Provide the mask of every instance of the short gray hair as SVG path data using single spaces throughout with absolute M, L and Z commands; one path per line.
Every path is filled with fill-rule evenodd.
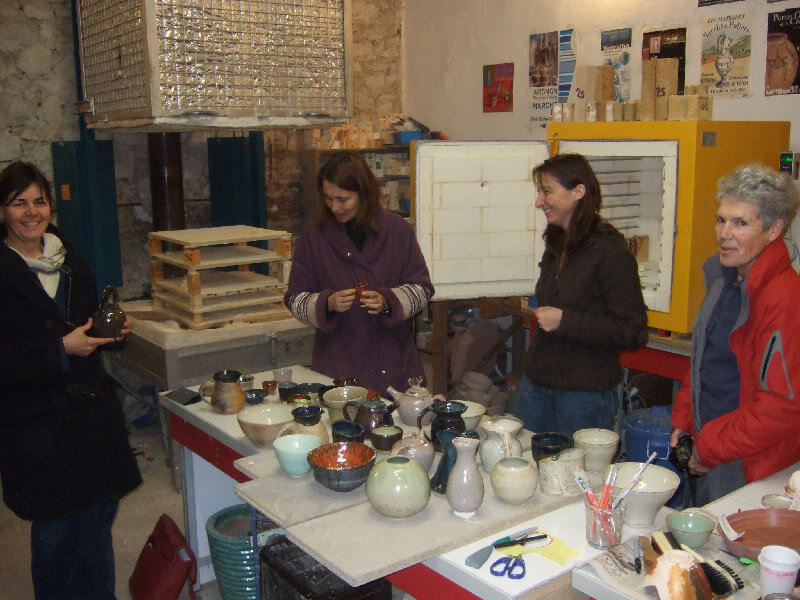
M 725 197 L 755 205 L 765 230 L 769 228 L 778 219 L 784 219 L 784 234 L 791 224 L 800 204 L 800 192 L 789 174 L 755 163 L 742 166 L 718 181 L 716 199 L 718 203 Z

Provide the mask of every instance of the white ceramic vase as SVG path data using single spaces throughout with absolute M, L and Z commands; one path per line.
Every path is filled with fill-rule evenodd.
M 488 436 L 480 445 L 479 453 L 483 469 L 490 474 L 496 463 L 503 458 L 522 455 L 522 447 L 517 435 L 523 427 L 522 420 L 507 414 L 485 419 L 481 422 L 481 426 Z
M 465 518 L 472 516 L 482 503 L 484 495 L 484 486 L 483 479 L 476 462 L 476 453 L 479 443 L 478 439 L 457 436 L 453 439 L 452 443 L 457 452 L 456 460 L 447 480 L 446 497 L 455 514 Z

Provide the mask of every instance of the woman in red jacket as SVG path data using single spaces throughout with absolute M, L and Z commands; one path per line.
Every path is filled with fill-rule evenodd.
M 689 472 L 697 476 L 694 503 L 702 506 L 750 482 L 766 477 L 800 460 L 800 321 L 797 317 L 797 300 L 800 296 L 800 276 L 793 270 L 787 245 L 795 250 L 793 242 L 783 239 L 800 205 L 800 193 L 791 178 L 759 164 L 741 167 L 718 182 L 715 236 L 720 252 L 704 264 L 707 293 L 695 323 L 690 372 L 676 396 L 673 408 L 671 446 L 675 447 L 680 437 L 688 432 L 694 439 L 694 453 L 688 463 Z

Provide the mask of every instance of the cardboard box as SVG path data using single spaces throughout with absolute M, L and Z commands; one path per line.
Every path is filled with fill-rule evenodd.
M 647 60 L 642 62 L 642 80 L 641 97 L 638 114 L 638 120 L 645 121 L 651 121 L 655 119 L 656 65 L 657 59 Z
M 583 100 L 576 100 L 574 104 L 574 111 L 573 120 L 576 122 L 585 122 L 587 114 L 587 101 Z
M 679 93 L 678 86 L 678 75 L 679 59 L 676 58 L 656 59 L 655 111 L 654 120 L 667 120 L 669 112 L 669 97 Z
M 686 100 L 686 120 L 712 120 L 713 106 L 713 98 L 708 96 L 694 95 L 692 96 L 683 96 Z
M 581 65 L 576 67 L 573 83 L 573 88 L 575 91 L 575 101 L 584 100 L 588 102 L 602 102 L 614 99 L 614 69 L 612 65 L 604 66 Z
M 604 104 L 605 121 L 623 121 L 623 104 L 612 100 L 613 101 L 606 101 Z
M 686 96 L 672 95 L 668 99 L 668 120 L 687 120 L 687 105 Z
M 639 121 L 639 114 L 640 102 L 635 100 L 625 102 L 622 106 L 622 121 Z

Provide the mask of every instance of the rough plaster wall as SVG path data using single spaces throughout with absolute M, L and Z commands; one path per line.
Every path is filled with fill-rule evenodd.
M 51 142 L 78 139 L 78 121 L 74 114 L 74 106 L 77 96 L 73 55 L 70 3 L 66 1 L 38 0 L 3 0 L 0 18 L 0 110 L 3 119 L 0 128 L 0 169 L 17 158 L 23 158 L 38 165 L 47 176 L 52 179 Z
M 37 163 L 52 180 L 51 141 L 79 139 L 78 121 L 73 108 L 77 98 L 73 54 L 70 3 L 65 0 L 35 0 L 15 1 L 4 0 L 0 29 L 0 105 L 5 123 L 0 130 L 0 167 L 19 157 Z M 402 46 L 401 31 L 403 4 L 402 0 L 353 0 L 353 117 L 368 120 L 376 114 L 402 112 Z M 124 283 L 119 295 L 125 300 L 148 294 L 150 285 L 147 233 L 153 229 L 146 132 L 120 133 L 98 133 L 98 138 L 111 138 L 114 143 L 115 169 Z M 303 223 L 302 171 L 299 152 L 303 149 L 303 131 L 294 129 L 265 130 L 268 227 L 299 234 Z M 187 227 L 208 226 L 210 217 L 207 154 L 207 137 L 235 135 L 230 131 L 181 133 L 181 142 Z

